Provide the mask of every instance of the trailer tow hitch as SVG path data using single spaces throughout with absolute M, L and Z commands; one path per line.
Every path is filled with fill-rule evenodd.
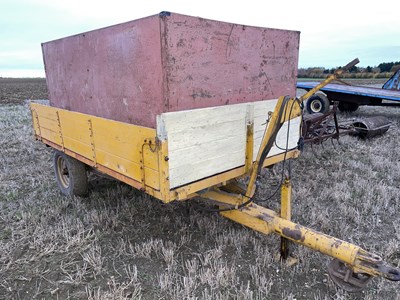
M 289 251 L 289 241 L 297 243 L 332 257 L 332 261 L 328 266 L 328 271 L 333 282 L 343 289 L 350 292 L 359 292 L 376 276 L 381 276 L 392 281 L 400 281 L 400 269 L 390 266 L 382 260 L 380 256 L 369 252 L 355 245 L 295 223 L 290 220 L 291 214 L 291 184 L 289 179 L 286 179 L 282 185 L 281 190 L 281 210 L 280 214 L 251 202 L 244 192 L 239 194 L 227 192 L 218 188 L 207 191 L 198 196 L 211 200 L 218 204 L 221 209 L 220 214 L 225 217 L 259 232 L 266 234 L 275 233 L 281 236 L 281 257 L 284 258 L 288 257 Z
M 354 271 L 357 267 L 352 268 L 352 267 L 338 259 L 333 259 L 328 266 L 328 272 L 333 282 L 343 289 L 349 292 L 358 292 L 365 288 L 372 279 L 374 275 L 383 277 L 392 281 L 400 281 L 400 270 L 387 265 L 380 257 L 373 254 L 364 252 L 360 257 L 359 263 L 361 268 L 357 273 Z M 363 272 L 376 273 L 373 275 Z
M 292 190 L 290 178 L 283 180 L 281 187 L 281 208 L 279 213 L 254 203 L 252 199 L 254 193 L 256 180 L 265 159 L 272 148 L 278 132 L 284 123 L 301 115 L 301 102 L 311 95 L 307 95 L 303 98 L 297 99 L 286 97 L 279 98 L 274 111 L 269 118 L 268 125 L 263 137 L 256 159 L 247 169 L 248 183 L 246 188 L 242 188 L 234 182 L 228 182 L 226 186 L 221 188 L 216 187 L 197 194 L 197 196 L 210 200 L 220 206 L 219 212 L 222 216 L 262 233 L 266 234 L 275 233 L 281 236 L 281 258 L 287 258 L 289 254 L 289 241 L 294 242 L 315 250 L 332 257 L 333 261 L 329 265 L 328 270 L 333 282 L 345 290 L 352 292 L 357 292 L 364 288 L 374 276 L 380 276 L 393 281 L 400 281 L 400 269 L 387 265 L 379 256 L 369 252 L 355 245 L 295 223 L 291 221 L 291 208 Z M 358 60 L 357 58 L 309 92 L 314 92 L 328 83 L 345 70 L 356 64 Z M 252 136 L 252 129 L 247 133 Z

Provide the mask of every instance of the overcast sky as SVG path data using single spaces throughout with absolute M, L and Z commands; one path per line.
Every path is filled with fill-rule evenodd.
M 41 50 L 41 42 L 47 41 L 107 26 L 156 14 L 162 11 L 167 11 L 240 24 L 301 31 L 299 67 L 323 66 L 331 68 L 343 65 L 357 57 L 361 60 L 359 66 L 375 66 L 382 62 L 400 61 L 400 2 L 392 0 L 382 1 L 363 1 L 337 0 L 333 1 L 299 0 L 276 0 L 272 1 L 244 0 L 237 1 L 205 0 L 200 1 L 180 0 L 109 0 L 103 2 L 99 0 L 0 0 L 0 77 L 44 77 L 44 71 Z

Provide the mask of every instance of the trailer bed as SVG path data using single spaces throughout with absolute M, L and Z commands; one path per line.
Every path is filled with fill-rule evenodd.
M 256 158 L 265 131 L 268 126 L 268 114 L 274 111 L 277 104 L 277 99 L 174 112 L 163 113 L 157 117 L 157 129 L 140 126 L 33 103 L 31 105 L 33 124 L 36 138 L 55 149 L 75 158 L 89 166 L 141 190 L 166 202 L 187 197 L 192 193 L 246 174 L 249 166 Z M 298 155 L 297 145 L 300 137 L 300 126 L 301 120 L 298 116 L 284 123 L 277 136 L 274 144 L 264 164 L 269 165 Z
M 394 101 L 400 101 L 400 92 L 395 90 L 387 90 L 379 88 L 368 87 L 337 84 L 329 84 L 324 87 L 320 90 L 326 93 L 335 93 L 337 98 L 340 94 L 353 95 L 360 97 L 364 97 L 382 99 Z M 319 84 L 319 82 L 298 82 L 296 86 L 297 88 L 306 90 L 310 90 Z M 334 100 L 341 100 L 336 98 L 330 97 Z

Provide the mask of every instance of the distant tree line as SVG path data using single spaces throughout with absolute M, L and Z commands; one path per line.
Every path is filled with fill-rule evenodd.
M 381 63 L 377 66 L 371 67 L 372 66 L 363 67 L 359 67 L 355 66 L 350 69 L 348 73 L 345 74 L 341 77 L 348 78 L 384 78 L 392 76 L 394 72 L 400 69 L 400 61 L 395 62 Z M 308 68 L 298 68 L 298 78 L 317 78 L 326 77 L 330 74 L 333 74 L 337 68 L 332 68 L 328 69 L 323 67 L 312 67 Z

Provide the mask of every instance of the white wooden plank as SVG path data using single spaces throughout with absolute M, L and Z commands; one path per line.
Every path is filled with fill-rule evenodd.
M 234 105 L 230 105 L 224 106 L 190 110 L 175 112 L 164 113 L 162 116 L 165 125 L 165 129 L 168 134 L 175 132 L 186 132 L 190 128 L 208 126 L 212 126 L 219 123 L 239 121 L 243 120 L 246 114 L 246 104 L 238 104 Z
M 263 123 L 265 124 L 257 124 L 259 125 L 257 130 L 255 125 L 254 139 L 260 139 L 263 137 L 266 127 L 267 124 Z M 292 126 L 298 127 L 299 125 L 299 121 L 295 119 L 292 119 L 290 123 L 290 126 L 292 130 Z M 285 122 L 282 127 L 281 130 L 282 132 L 283 128 L 287 128 L 284 126 L 287 126 L 286 122 Z M 256 121 L 255 122 L 256 124 Z
M 240 104 L 226 106 L 167 113 L 163 114 L 159 117 L 158 130 L 168 139 L 169 163 L 169 175 L 171 188 L 219 173 L 236 167 L 244 164 L 246 143 L 246 120 L 252 116 L 252 108 L 250 109 L 247 104 Z
M 181 149 L 190 148 L 194 146 L 204 145 L 208 145 L 213 142 L 220 140 L 224 140 L 230 138 L 234 138 L 239 139 L 243 138 L 243 134 L 245 133 L 245 117 L 234 121 L 218 123 L 212 125 L 202 126 L 198 127 L 190 126 L 183 132 L 169 132 L 168 141 L 170 152 Z
M 244 165 L 244 155 L 242 151 L 238 152 L 231 152 L 229 156 L 222 154 L 218 156 L 212 157 L 206 160 L 199 160 L 193 159 L 187 162 L 187 164 L 182 166 L 179 168 L 170 169 L 170 187 L 176 187 L 181 186 L 185 184 L 223 172 L 237 167 L 239 161 L 243 162 L 239 165 Z
M 254 116 L 255 118 L 263 116 L 265 116 L 265 118 L 266 120 L 268 116 L 268 112 L 273 112 L 278 101 L 278 99 L 273 99 L 271 100 L 255 102 L 253 103 L 254 107 Z
M 189 163 L 193 161 L 206 161 L 213 157 L 228 156 L 234 153 L 238 152 L 242 153 L 243 160 L 237 162 L 240 165 L 244 164 L 245 151 L 246 143 L 244 134 L 240 138 L 238 137 L 223 138 L 219 140 L 216 140 L 211 143 L 196 144 L 188 148 L 176 149 L 172 151 L 169 150 L 169 155 L 170 169 L 175 169 L 184 166 Z M 221 167 L 215 166 L 210 166 L 210 167 L 219 169 Z
M 293 118 L 290 122 L 285 122 L 282 126 L 278 133 L 274 146 L 272 147 L 268 156 L 269 157 L 285 152 L 286 151 L 278 148 L 291 149 L 297 147 L 298 141 L 300 137 L 300 127 L 301 117 Z M 256 137 L 254 137 L 253 160 L 255 160 L 260 147 L 261 143 L 264 133 L 264 131 L 259 131 Z M 287 142 L 288 133 L 289 134 L 289 138 Z M 289 126 L 289 132 L 287 131 Z M 278 146 L 276 148 L 275 144 Z
M 168 139 L 170 188 L 173 188 L 244 165 L 246 144 L 246 122 L 254 122 L 254 159 L 256 158 L 264 132 L 269 112 L 273 112 L 278 99 L 264 101 L 184 111 L 165 113 L 157 118 L 157 133 L 159 138 Z M 299 121 L 292 120 L 290 125 L 289 148 L 296 147 L 299 136 Z M 281 129 L 276 139 L 277 145 L 285 149 L 287 134 L 287 123 Z M 285 152 L 275 146 L 271 149 L 270 156 Z

